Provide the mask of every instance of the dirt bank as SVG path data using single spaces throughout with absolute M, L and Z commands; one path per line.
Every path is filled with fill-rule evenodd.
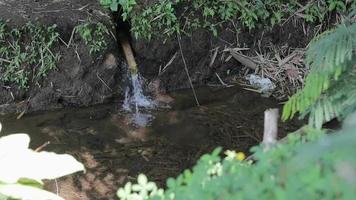
M 18 112 L 18 113 L 69 107 L 77 107 L 105 103 L 116 97 L 123 97 L 121 89 L 124 71 L 122 66 L 124 62 L 121 50 L 115 40 L 116 31 L 109 11 L 102 8 L 96 0 L 33 1 L 29 0 L 14 1 L 10 0 L 0 0 L 0 18 L 4 20 L 12 27 L 21 27 L 29 21 L 48 26 L 56 24 L 60 39 L 55 45 L 55 49 L 60 55 L 56 70 L 51 70 L 47 76 L 37 81 L 32 81 L 29 85 L 29 89 L 20 89 L 14 84 L 0 81 L 0 113 Z M 213 36 L 212 32 L 205 30 L 197 30 L 190 36 L 182 35 L 181 42 L 182 49 L 192 81 L 195 86 L 200 86 L 208 84 L 221 84 L 221 80 L 227 83 L 232 82 L 236 83 L 236 78 L 242 77 L 248 72 L 247 68 L 233 58 L 229 58 L 230 54 L 224 50 L 228 48 L 250 48 L 243 54 L 256 56 L 256 52 L 271 55 L 275 60 L 274 50 L 278 50 L 282 58 L 287 56 L 291 53 L 290 49 L 304 48 L 317 31 L 316 26 L 305 24 L 304 20 L 288 19 L 283 25 L 268 29 L 261 27 L 251 31 L 238 24 L 234 25 L 228 24 L 218 31 L 218 36 Z M 140 73 L 149 81 L 157 78 L 161 80 L 163 86 L 170 91 L 190 87 L 178 43 L 178 38 L 174 36 L 170 38 L 157 38 L 150 41 L 131 38 Z M 108 44 L 106 48 L 98 53 L 92 55 L 89 48 L 77 33 L 73 34 L 73 28 L 82 23 L 87 22 L 101 22 L 109 28 Z M 302 73 L 299 81 L 300 85 L 306 73 Z M 286 81 L 290 88 L 297 88 L 290 82 Z M 286 77 L 288 72 L 285 68 L 281 73 Z M 286 96 L 294 92 L 281 91 Z M 70 46 L 65 45 L 71 40 Z M 126 30 L 130 27 L 122 27 Z
M 90 21 L 94 23 L 101 22 L 109 28 L 110 33 L 115 34 L 115 31 L 110 24 L 111 20 L 108 11 L 102 9 L 97 0 L 73 0 L 51 1 L 44 1 L 22 0 L 18 1 L 8 0 L 0 0 L 0 19 L 6 21 L 9 27 L 14 28 L 23 27 L 28 21 L 38 24 L 48 26 L 57 25 L 56 31 L 58 31 L 60 39 L 55 44 L 54 50 L 60 55 L 60 59 L 56 64 L 56 69 L 49 72 L 47 76 L 37 81 L 29 82 L 29 89 L 19 89 L 15 84 L 7 82 L 0 82 L 0 113 L 31 111 L 46 110 L 71 106 L 75 107 L 80 106 L 86 106 L 103 103 L 114 97 L 121 93 L 120 89 L 122 72 L 121 71 L 123 59 L 120 56 L 119 49 L 115 41 L 113 36 L 108 35 L 108 46 L 103 50 L 94 54 L 90 54 L 90 47 L 82 40 L 78 34 L 73 32 L 73 28 L 82 23 Z M 69 47 L 65 44 L 71 40 Z
M 184 56 L 194 85 L 222 84 L 215 73 L 217 73 L 222 80 L 229 82 L 234 76 L 245 72 L 246 67 L 234 59 L 227 59 L 231 55 L 224 50 L 231 48 L 249 48 L 243 54 L 256 56 L 256 52 L 263 54 L 274 54 L 273 50 L 279 50 L 280 48 L 289 49 L 304 48 L 314 35 L 316 30 L 313 25 L 306 24 L 301 20 L 297 21 L 287 21 L 283 26 L 276 26 L 272 29 L 268 29 L 263 27 L 250 31 L 241 27 L 238 31 L 231 25 L 227 24 L 225 28 L 219 30 L 218 36 L 214 36 L 209 30 L 200 30 L 193 32 L 191 36 L 182 36 L 181 43 Z M 137 40 L 133 39 L 133 44 L 139 64 L 140 71 L 144 77 L 150 79 L 157 77 L 163 81 L 169 91 L 181 88 L 188 88 L 189 84 L 181 55 L 177 36 L 170 38 L 160 38 L 151 41 Z M 287 56 L 291 52 L 285 52 L 283 56 Z M 307 32 L 302 31 L 306 25 Z

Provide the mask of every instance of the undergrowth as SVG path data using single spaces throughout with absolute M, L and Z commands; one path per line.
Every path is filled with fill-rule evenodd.
M 0 21 L 0 81 L 10 84 L 15 83 L 20 89 L 28 88 L 30 81 L 36 81 L 42 77 L 46 76 L 48 72 L 56 67 L 56 63 L 59 59 L 59 55 L 52 51 L 53 48 L 58 39 L 59 35 L 56 29 L 56 25 L 46 27 L 28 22 L 25 26 L 18 28 L 10 29 L 4 21 Z
M 143 38 L 148 39 L 169 36 L 176 34 L 190 34 L 194 31 L 200 28 L 210 30 L 215 36 L 218 35 L 218 30 L 226 26 L 226 24 L 233 24 L 236 30 L 245 27 L 250 30 L 261 26 L 270 28 L 275 25 L 280 24 L 289 17 L 296 15 L 304 19 L 308 22 L 321 22 L 327 17 L 328 13 L 335 12 L 343 14 L 345 13 L 356 5 L 356 0 L 347 1 L 341 0 L 329 0 L 303 1 L 293 0 L 289 1 L 285 0 L 255 0 L 251 1 L 247 0 L 242 0 L 238 1 L 232 0 L 168 0 L 154 1 L 146 4 L 135 0 L 100 0 L 100 3 L 105 7 L 109 8 L 113 11 L 119 11 L 124 20 L 129 20 L 131 24 L 132 30 L 136 38 Z
M 293 117 L 295 113 L 299 112 L 304 116 L 309 115 L 309 124 L 317 128 L 321 128 L 322 124 L 329 121 L 337 116 L 341 120 L 356 110 L 356 56 L 355 52 L 356 46 L 356 24 L 348 22 L 338 26 L 336 29 L 325 32 L 311 41 L 306 55 L 305 63 L 311 70 L 305 81 L 305 87 L 290 98 L 284 107 L 283 118 L 288 119 Z
M 353 153 L 356 142 L 355 127 L 346 128 L 339 133 L 328 137 L 325 132 L 306 127 L 297 133 L 290 134 L 285 142 L 276 144 L 273 148 L 267 151 L 263 145 L 252 148 L 255 162 L 240 159 L 238 153 L 231 151 L 226 151 L 225 156 L 221 157 L 221 148 L 216 149 L 212 154 L 203 155 L 192 170 L 186 170 L 176 178 L 168 178 L 167 183 L 167 190 L 159 189 L 154 182 L 149 182 L 145 175 L 138 175 L 138 184 L 128 183 L 123 187 L 119 189 L 117 195 L 122 200 L 146 199 L 159 200 L 190 200 L 203 199 L 207 200 L 220 199 L 298 199 L 353 199 L 356 194 L 356 177 L 353 173 L 356 165 L 356 158 Z
M 90 53 L 97 53 L 101 51 L 106 48 L 107 44 L 107 36 L 109 35 L 109 31 L 105 25 L 99 22 L 98 23 L 86 22 L 75 27 L 76 31 L 84 41 L 86 45 L 88 45 L 90 49 Z

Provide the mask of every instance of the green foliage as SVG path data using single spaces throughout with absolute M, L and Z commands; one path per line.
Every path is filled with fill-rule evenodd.
M 47 75 L 49 71 L 56 67 L 56 63 L 59 59 L 59 55 L 52 52 L 53 47 L 59 36 L 58 32 L 56 32 L 56 25 L 48 27 L 32 24 L 34 23 L 29 22 L 24 26 L 18 29 L 16 28 L 11 30 L 4 21 L 0 21 L 0 81 L 3 81 L 7 83 L 15 83 L 20 88 L 27 88 L 30 80 L 36 80 Z
M 75 27 L 76 31 L 81 37 L 84 41 L 89 47 L 90 49 L 90 53 L 96 53 L 102 51 L 107 45 L 107 38 L 105 38 L 109 35 L 109 31 L 105 25 L 101 23 L 96 23 L 86 22 Z
M 63 153 L 62 155 L 49 152 L 36 152 L 30 149 L 29 150 L 30 137 L 26 134 L 14 134 L 6 136 L 0 138 L 0 199 L 3 200 L 13 199 L 42 200 L 48 199 L 55 200 L 63 200 L 62 198 L 52 193 L 43 190 L 43 184 L 42 180 L 47 179 L 55 179 L 79 171 L 84 171 L 84 166 L 71 156 Z M 0 122 L 0 132 L 2 127 Z
M 248 161 L 239 161 L 236 157 L 236 153 L 232 151 L 226 151 L 227 156 L 223 159 L 219 156 L 221 149 L 217 149 L 211 154 L 202 156 L 192 170 L 186 170 L 175 179 L 171 178 L 167 180 L 167 189 L 163 192 L 145 178 L 145 187 L 138 187 L 128 182 L 124 188 L 120 189 L 118 193 L 121 200 L 144 199 L 194 200 L 199 199 L 211 200 L 216 199 L 336 199 L 352 199 L 356 194 L 356 157 L 353 152 L 356 144 L 356 126 L 343 130 L 339 134 L 327 135 L 323 132 L 306 127 L 298 133 L 290 134 L 285 143 L 279 143 L 267 151 L 262 145 L 253 148 L 255 163 Z M 140 174 L 138 182 L 142 185 L 142 178 Z
M 100 0 L 100 4 L 105 7 L 110 9 L 115 12 L 118 11 L 119 6 L 121 6 L 123 12 L 122 16 L 124 21 L 125 20 L 126 20 L 128 16 L 129 12 L 130 14 L 136 4 L 136 0 Z
M 309 1 L 303 2 L 303 6 L 298 0 L 286 1 L 288 0 L 255 0 L 251 1 L 247 0 L 223 0 L 166 0 L 156 1 L 146 4 L 140 1 L 140 5 L 134 0 L 100 0 L 101 5 L 114 11 L 120 11 L 124 20 L 128 19 L 131 23 L 132 31 L 137 38 L 142 38 L 151 39 L 152 37 L 169 36 L 176 34 L 184 33 L 188 35 L 199 28 L 210 30 L 216 36 L 218 33 L 219 28 L 223 28 L 228 23 L 234 22 L 235 26 L 241 24 L 250 30 L 263 25 L 272 26 L 280 23 L 285 19 L 297 12 L 302 12 L 298 14 L 309 22 L 319 22 L 323 21 L 328 12 L 336 11 L 340 13 L 345 13 L 351 5 L 355 4 L 354 0 L 346 2 L 343 0 L 325 0 Z M 305 10 L 300 8 L 305 6 Z M 118 10 L 120 6 L 123 10 Z
M 346 23 L 338 26 L 335 30 L 329 31 L 322 34 L 316 38 L 310 43 L 305 62 L 311 69 L 310 73 L 306 79 L 305 85 L 304 89 L 300 91 L 290 98 L 284 107 L 282 119 L 288 119 L 293 117 L 295 113 L 300 112 L 304 116 L 309 113 L 309 123 L 315 127 L 320 128 L 324 122 L 329 121 L 335 117 L 344 118 L 350 113 L 356 110 L 356 103 L 355 99 L 356 95 L 356 58 L 355 54 L 356 42 L 356 24 L 347 25 Z

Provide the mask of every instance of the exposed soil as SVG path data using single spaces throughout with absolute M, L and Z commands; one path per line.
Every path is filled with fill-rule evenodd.
M 26 115 L 20 120 L 16 120 L 14 116 L 0 117 L 3 124 L 3 134 L 19 132 L 26 132 L 30 134 L 32 139 L 31 145 L 34 149 L 49 140 L 51 142 L 44 150 L 71 154 L 85 165 L 87 172 L 74 174 L 54 181 L 47 182 L 46 188 L 53 192 L 57 192 L 67 200 L 84 200 L 115 199 L 116 190 L 128 181 L 135 182 L 138 174 L 143 173 L 147 175 L 149 179 L 164 187 L 166 178 L 175 177 L 185 169 L 193 166 L 202 154 L 210 152 L 218 146 L 247 153 L 250 147 L 257 144 L 262 140 L 263 126 L 263 113 L 266 108 L 280 107 L 275 100 L 260 97 L 258 94 L 234 87 L 229 89 L 202 88 L 197 91 L 203 105 L 199 108 L 194 106 L 194 100 L 190 90 L 177 92 L 173 95 L 176 100 L 175 109 L 156 111 L 151 113 L 155 118 L 149 127 L 136 127 L 130 124 L 131 115 L 120 111 L 120 104 L 102 106 L 83 109 L 65 110 L 58 112 L 49 112 L 42 114 Z M 279 126 L 279 136 L 283 137 L 286 133 L 299 129 L 300 123 L 295 121 L 286 124 L 281 122 Z
M 227 60 L 229 53 L 222 51 L 227 48 L 250 48 L 244 53 L 256 56 L 256 52 L 262 53 L 271 52 L 271 47 L 283 47 L 287 49 L 300 48 L 304 48 L 314 35 L 317 29 L 312 25 L 307 25 L 301 20 L 294 20 L 288 22 L 282 26 L 277 26 L 270 30 L 266 28 L 260 28 L 252 31 L 241 29 L 238 33 L 233 26 L 227 24 L 225 28 L 219 30 L 219 35 L 216 37 L 210 32 L 206 30 L 200 30 L 193 32 L 191 36 L 182 36 L 181 43 L 184 56 L 194 85 L 205 85 L 211 83 L 220 84 L 220 82 L 215 74 L 216 72 L 224 80 L 229 81 L 229 76 L 238 74 L 242 72 L 244 65 L 233 59 Z M 143 76 L 149 79 L 158 78 L 163 81 L 168 90 L 173 90 L 183 88 L 188 88 L 189 84 L 182 60 L 177 37 L 170 38 L 159 38 L 150 42 L 139 40 L 133 40 L 133 44 L 139 64 L 138 65 Z M 169 63 L 172 58 L 176 59 L 169 65 L 163 73 L 159 74 L 160 68 L 162 69 Z M 218 53 L 214 62 L 210 64 L 216 48 L 219 48 Z M 307 27 L 304 33 L 303 26 Z
M 75 33 L 72 45 L 68 47 L 59 41 L 56 45 L 56 49 L 62 57 L 57 64 L 57 70 L 51 72 L 43 80 L 31 84 L 29 90 L 19 90 L 15 85 L 7 84 L 0 82 L 0 113 L 27 112 L 55 109 L 69 107 L 81 107 L 109 102 L 116 97 L 123 97 L 121 88 L 123 77 L 123 55 L 119 46 L 112 36 L 107 49 L 95 55 L 90 55 L 88 46 Z M 181 42 L 183 51 L 194 86 L 201 86 L 211 83 L 220 84 L 215 72 L 227 83 L 235 75 L 243 72 L 243 66 L 233 58 L 226 62 L 228 54 L 222 50 L 226 48 L 247 47 L 251 49 L 246 53 L 255 54 L 255 50 L 262 53 L 272 46 L 294 48 L 305 47 L 317 29 L 312 25 L 306 25 L 293 19 L 281 26 L 277 26 L 270 30 L 260 28 L 253 31 L 242 29 L 238 32 L 232 26 L 227 24 L 223 30 L 219 30 L 219 37 L 214 37 L 211 32 L 204 30 L 199 30 L 192 33 L 191 37 L 183 36 Z M 106 9 L 101 8 L 97 0 L 64 0 L 58 1 L 54 0 L 42 1 L 22 0 L 18 1 L 10 0 L 0 0 L 0 19 L 7 20 L 11 27 L 19 27 L 29 21 L 46 25 L 57 24 L 60 36 L 64 41 L 69 42 L 74 27 L 84 21 L 101 22 L 111 27 L 112 18 Z M 149 41 L 137 40 L 132 37 L 132 42 L 138 63 L 140 73 L 149 81 L 156 79 L 160 79 L 166 89 L 171 91 L 190 87 L 184 67 L 179 49 L 177 37 L 168 38 Z M 214 62 L 210 64 L 216 47 L 220 49 Z M 164 68 L 173 57 L 172 63 L 159 75 L 159 70 Z M 143 6 L 155 1 L 142 1 Z M 118 25 L 127 33 L 127 26 Z M 117 30 L 111 28 L 114 36 Z
M 89 48 L 80 38 L 78 34 L 74 34 L 71 47 L 68 47 L 63 43 L 58 41 L 55 47 L 61 58 L 57 65 L 57 69 L 51 72 L 44 78 L 37 83 L 31 82 L 29 90 L 20 90 L 14 85 L 0 82 L 0 113 L 46 110 L 68 107 L 86 106 L 108 102 L 112 98 L 121 94 L 122 64 L 123 60 L 120 55 L 118 46 L 113 37 L 110 37 L 109 44 L 105 50 L 97 54 L 90 55 Z M 101 8 L 97 0 L 76 0 L 44 1 L 22 0 L 18 1 L 10 0 L 0 0 L 0 18 L 8 22 L 9 26 L 14 27 L 18 27 L 22 26 L 29 21 L 49 26 L 56 24 L 62 41 L 69 42 L 74 27 L 79 24 L 89 20 L 93 22 L 100 22 L 105 23 L 109 29 L 111 20 L 108 12 Z M 115 33 L 114 28 L 110 32 Z

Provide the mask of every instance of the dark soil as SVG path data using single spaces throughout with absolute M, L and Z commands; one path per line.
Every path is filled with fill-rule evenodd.
M 91 55 L 89 52 L 89 47 L 75 34 L 71 46 L 68 47 L 58 40 L 55 49 L 60 54 L 61 58 L 57 65 L 57 69 L 51 72 L 44 78 L 37 83 L 31 83 L 29 90 L 19 90 L 16 85 L 0 83 L 0 113 L 22 112 L 24 111 L 29 112 L 41 110 L 48 110 L 69 107 L 86 106 L 108 102 L 112 98 L 121 94 L 122 64 L 123 60 L 120 56 L 118 45 L 111 36 L 108 47 L 104 51 Z M 90 20 L 93 22 L 101 22 L 105 24 L 110 28 L 111 19 L 108 12 L 101 8 L 97 0 L 74 0 L 52 1 L 44 1 L 22 0 L 18 1 L 8 0 L 0 0 L 0 19 L 6 20 L 11 27 L 18 27 L 22 26 L 29 21 L 40 24 L 49 26 L 56 24 L 61 37 L 65 42 L 69 41 L 74 27 L 79 24 Z M 115 29 L 110 31 L 115 33 Z
M 222 50 L 227 48 L 246 47 L 251 49 L 243 52 L 249 55 L 257 56 L 255 52 L 265 53 L 271 51 L 271 46 L 289 48 L 304 48 L 315 34 L 316 29 L 313 25 L 303 24 L 303 21 L 294 20 L 286 23 L 282 26 L 276 26 L 272 29 L 268 29 L 263 27 L 251 31 L 242 29 L 238 32 L 230 25 L 226 24 L 225 28 L 219 30 L 219 35 L 216 37 L 210 32 L 206 30 L 198 30 L 192 33 L 191 36 L 182 36 L 181 43 L 184 56 L 194 85 L 205 85 L 210 83 L 221 84 L 214 73 L 218 73 L 221 78 L 226 79 L 228 75 L 227 71 L 230 71 L 230 75 L 241 73 L 243 66 L 238 61 L 231 59 L 227 62 L 224 60 L 230 55 Z M 148 79 L 158 78 L 163 81 L 168 90 L 173 90 L 183 88 L 188 88 L 189 84 L 182 60 L 177 37 L 170 38 L 159 38 L 150 42 L 139 40 L 133 40 L 133 44 L 139 64 L 140 72 Z M 169 62 L 173 58 L 176 53 L 177 55 L 173 62 L 167 68 L 163 73 L 159 74 L 160 68 L 163 69 Z M 214 62 L 210 65 L 214 52 L 219 47 L 217 56 Z M 303 31 L 303 26 L 306 26 L 306 32 Z
M 28 113 L 40 110 L 49 110 L 68 107 L 81 107 L 109 102 L 116 97 L 122 97 L 121 87 L 124 73 L 123 64 L 123 55 L 119 46 L 112 36 L 106 50 L 94 55 L 90 55 L 88 47 L 75 33 L 73 43 L 69 48 L 59 41 L 56 45 L 56 49 L 62 57 L 57 64 L 57 70 L 50 72 L 48 76 L 36 83 L 31 83 L 29 90 L 19 90 L 15 85 L 7 84 L 0 82 L 0 113 L 19 113 L 24 112 Z M 271 45 L 280 46 L 286 46 L 290 48 L 304 47 L 316 31 L 312 26 L 306 25 L 296 20 L 290 20 L 282 26 L 277 26 L 270 30 L 262 27 L 253 31 L 241 29 L 238 33 L 230 24 L 224 25 L 224 29 L 219 30 L 219 35 L 215 38 L 210 31 L 202 30 L 195 31 L 191 36 L 182 36 L 181 44 L 191 78 L 195 86 L 201 86 L 212 83 L 220 84 L 215 72 L 224 80 L 228 80 L 229 76 L 239 74 L 243 66 L 232 58 L 228 62 L 224 62 L 228 56 L 224 49 L 230 47 L 247 47 L 251 49 L 248 53 L 254 54 L 255 50 L 265 52 Z M 56 1 L 50 0 L 44 1 L 22 0 L 18 1 L 8 0 L 0 0 L 0 19 L 8 20 L 11 27 L 19 27 L 29 21 L 46 25 L 57 24 L 60 36 L 65 42 L 69 41 L 73 28 L 83 21 L 102 22 L 111 27 L 112 18 L 106 9 L 101 8 L 97 0 L 71 0 Z M 160 79 L 164 87 L 170 91 L 190 87 L 179 50 L 177 37 L 167 38 L 160 38 L 150 41 L 137 40 L 132 37 L 132 43 L 136 56 L 140 72 L 147 80 Z M 164 67 L 176 55 L 171 65 L 167 67 L 165 71 L 159 74 L 159 69 Z M 219 48 L 218 54 L 214 62 L 210 65 L 215 48 Z M 154 1 L 142 1 L 142 7 Z M 124 32 L 127 33 L 127 28 L 124 24 Z M 113 29 L 110 31 L 115 34 L 117 30 Z

